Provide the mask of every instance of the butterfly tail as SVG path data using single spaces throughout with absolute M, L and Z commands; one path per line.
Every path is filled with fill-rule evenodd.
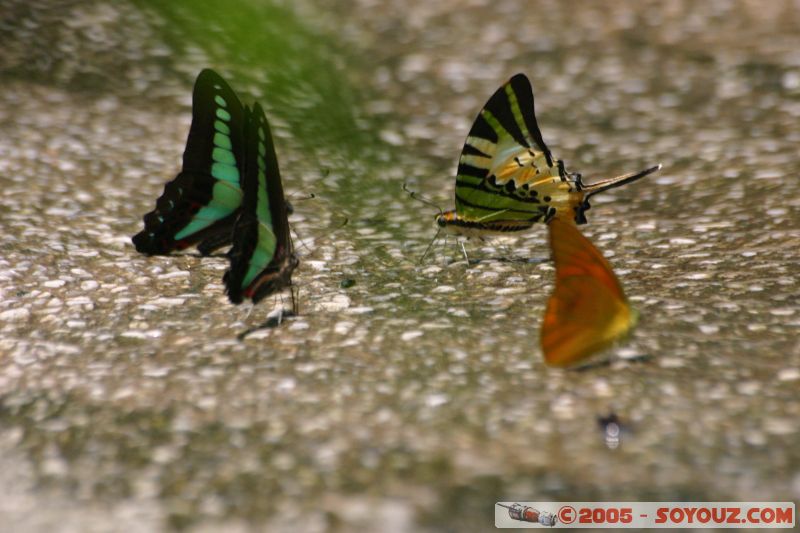
M 601 192 L 625 185 L 631 183 L 640 179 L 661 169 L 663 165 L 659 164 L 638 172 L 634 172 L 611 178 L 606 179 L 592 184 L 581 184 L 581 189 L 585 194 L 584 198 L 587 199 L 593 195 Z
M 589 202 L 589 198 L 595 194 L 628 184 L 638 180 L 661 169 L 662 165 L 660 164 L 641 171 L 630 173 L 589 184 L 582 183 L 579 175 L 577 181 L 578 189 L 574 194 L 574 203 L 575 215 L 574 219 L 577 224 L 584 224 L 587 222 L 585 212 L 592 207 Z

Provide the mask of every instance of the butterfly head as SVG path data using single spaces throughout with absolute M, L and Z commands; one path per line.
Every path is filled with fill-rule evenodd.
M 452 224 L 457 217 L 455 210 L 448 210 L 435 215 L 434 217 L 437 224 L 440 228 L 447 228 L 448 224 Z
M 591 208 L 588 195 L 579 192 L 580 196 L 574 208 L 574 222 L 579 225 L 588 223 L 585 212 Z M 577 174 L 578 178 L 576 183 L 580 192 L 582 185 L 580 181 L 580 174 Z
M 573 209 L 574 209 L 574 220 L 576 224 L 585 224 L 587 221 L 584 212 L 591 208 L 588 200 L 588 196 L 582 192 L 585 187 L 582 181 L 582 174 L 577 172 L 573 173 L 565 172 L 567 180 L 572 183 L 571 190 L 575 192 L 574 197 L 576 198 Z

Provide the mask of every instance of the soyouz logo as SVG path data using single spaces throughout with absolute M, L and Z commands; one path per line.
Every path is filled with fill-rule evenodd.
M 544 527 L 567 528 L 697 528 L 794 528 L 796 521 L 796 508 L 794 502 L 497 502 L 495 506 L 495 527 L 500 528 L 539 528 Z
M 510 505 L 506 505 L 502 503 L 497 503 L 498 506 L 508 509 L 509 517 L 514 520 L 533 523 L 537 523 L 543 526 L 553 527 L 557 521 L 557 518 L 552 514 L 545 512 L 541 512 L 534 508 L 516 503 Z

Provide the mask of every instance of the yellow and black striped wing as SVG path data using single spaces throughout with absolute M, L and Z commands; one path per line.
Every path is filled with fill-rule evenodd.
M 470 221 L 491 222 L 501 220 L 519 220 L 538 221 L 547 215 L 549 198 L 544 200 L 556 177 L 560 182 L 564 172 L 553 158 L 543 139 L 535 117 L 533 93 L 529 80 L 524 74 L 517 74 L 495 92 L 478 115 L 467 137 L 458 165 L 455 194 L 456 212 L 459 218 Z

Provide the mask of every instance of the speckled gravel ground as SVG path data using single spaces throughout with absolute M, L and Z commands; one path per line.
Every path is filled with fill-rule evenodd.
M 800 500 L 800 186 L 797 148 L 800 136 L 800 12 L 793 2 L 638 3 L 632 11 L 617 3 L 444 0 L 436 2 L 312 1 L 267 7 L 242 0 L 231 4 L 279 47 L 232 50 L 203 37 L 226 35 L 225 17 L 192 19 L 187 13 L 209 13 L 204 1 L 183 12 L 149 2 L 8 2 L 0 8 L 0 221 L 0 531 L 16 531 L 483 531 L 491 529 L 497 500 Z M 613 263 L 642 319 L 634 335 L 607 364 L 579 372 L 547 369 L 538 350 L 538 327 L 553 278 L 542 230 L 519 239 L 466 244 L 474 264 L 466 265 L 453 242 L 437 244 L 423 266 L 416 263 L 434 233 L 433 210 L 408 198 L 400 189 L 403 182 L 449 209 L 455 162 L 472 118 L 493 89 L 518 70 L 533 79 L 540 126 L 551 149 L 588 180 L 663 162 L 663 172 L 594 202 L 585 231 Z M 153 259 L 136 254 L 129 240 L 179 164 L 190 116 L 191 83 L 197 71 L 208 64 L 222 69 L 239 92 L 260 97 L 274 125 L 286 189 L 296 199 L 314 191 L 319 198 L 298 202 L 292 221 L 302 262 L 294 278 L 300 290 L 301 315 L 238 340 L 236 335 L 265 322 L 280 300 L 249 308 L 228 305 L 221 282 L 227 260 L 186 254 Z M 621 444 L 609 449 L 596 419 L 614 412 L 624 424 Z

